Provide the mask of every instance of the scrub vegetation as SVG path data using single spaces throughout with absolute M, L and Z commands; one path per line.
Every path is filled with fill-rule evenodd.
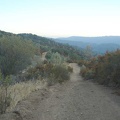
M 79 65 L 83 67 L 81 67 L 81 72 L 80 74 L 86 79 L 92 79 L 97 82 L 101 84 L 107 85 L 109 86 L 113 86 L 120 87 L 120 50 L 118 50 L 114 52 L 106 52 L 106 54 L 101 56 L 100 55 L 88 61 L 81 61 L 80 60 Z
M 15 34 L 9 33 L 2 31 L 0 31 L 0 112 L 1 114 L 13 109 L 18 102 L 23 99 L 31 93 L 31 92 L 41 88 L 46 85 L 53 85 L 57 83 L 62 83 L 70 79 L 70 72 L 72 72 L 72 68 L 68 67 L 66 62 L 68 61 L 72 62 L 77 61 L 82 58 L 83 51 L 80 51 L 68 45 L 66 45 L 54 42 L 52 39 L 41 37 L 36 35 L 28 34 Z M 47 58 L 42 59 L 42 54 L 44 53 L 47 52 L 46 57 Z
M 120 85 L 120 81 L 119 77 L 120 71 L 120 63 L 119 65 L 120 57 L 120 50 L 118 50 L 114 52 L 108 52 L 104 55 L 95 56 L 95 55 L 92 50 L 91 46 L 88 46 L 84 49 L 78 49 L 77 47 L 73 47 L 67 44 L 58 43 L 49 38 L 47 38 L 31 34 L 15 34 L 9 33 L 2 31 L 0 31 L 0 114 L 2 114 L 13 109 L 16 105 L 16 104 L 27 96 L 32 92 L 45 87 L 46 86 L 50 86 L 55 84 L 58 83 L 62 84 L 70 79 L 70 75 L 73 71 L 73 68 L 68 65 L 70 63 L 77 63 L 81 66 L 81 70 L 80 74 L 85 78 L 83 79 L 92 79 L 97 82 L 101 84 L 108 85 L 113 85 L 119 87 Z

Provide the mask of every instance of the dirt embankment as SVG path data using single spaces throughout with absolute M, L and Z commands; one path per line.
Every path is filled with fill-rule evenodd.
M 120 120 L 120 97 L 114 94 L 113 93 L 112 95 L 113 91 L 106 87 L 99 85 L 96 84 L 89 81 L 85 81 L 79 76 L 79 72 L 80 68 L 75 64 L 74 63 L 69 65 L 73 67 L 73 72 L 71 75 L 71 80 L 67 82 L 62 85 L 57 84 L 57 85 L 32 93 L 28 98 L 18 103 L 16 107 L 15 112 L 13 113 L 8 113 L 5 118 L 4 114 L 0 120 Z M 10 119 L 10 114 L 11 114 L 12 117 Z

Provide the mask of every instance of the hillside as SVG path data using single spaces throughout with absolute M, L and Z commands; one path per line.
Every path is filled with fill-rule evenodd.
M 83 59 L 85 59 L 89 58 L 89 55 L 91 58 L 91 54 L 85 54 L 88 52 L 82 49 L 78 49 L 66 44 L 58 43 L 54 41 L 50 38 L 47 38 L 39 36 L 32 34 L 26 34 L 28 33 L 20 34 L 15 34 L 7 32 L 1 31 L 0 32 L 0 72 L 5 76 L 12 75 L 16 75 L 20 73 L 29 66 L 33 66 L 34 67 L 38 64 L 40 64 L 43 51 L 44 52 L 46 52 L 46 58 L 48 61 L 46 62 L 53 62 L 52 64 L 54 64 L 54 62 L 62 62 L 62 61 L 69 62 L 77 62 Z M 22 81 L 27 77 L 23 77 L 21 78 L 15 78 L 15 80 L 19 81 L 23 80 Z M 58 59 L 57 61 L 53 60 L 51 60 L 55 58 L 55 56 L 59 58 Z M 29 78 L 28 76 L 27 79 Z M 32 78 L 34 78 L 33 76 Z M 38 75 L 37 76 L 38 78 Z
M 80 48 L 84 48 L 89 45 L 91 46 L 94 52 L 102 54 L 106 52 L 107 51 L 115 51 L 115 50 L 120 48 L 120 36 L 113 36 L 97 37 L 81 37 L 76 36 L 72 37 L 64 38 L 60 38 L 54 39 L 54 40 L 61 43 L 68 43 L 69 45 L 76 46 Z
M 70 118 L 77 119 L 91 119 L 91 120 L 104 117 L 106 119 L 108 118 L 112 120 L 114 119 L 119 120 L 119 112 L 115 112 L 120 108 L 116 108 L 116 104 L 113 104 L 116 99 L 111 93 L 106 92 L 105 94 L 106 90 L 100 87 L 95 85 L 89 81 L 84 81 L 90 79 L 91 79 L 98 83 L 119 88 L 120 84 L 119 79 L 120 67 L 119 63 L 120 59 L 120 50 L 111 53 L 107 52 L 104 56 L 93 56 L 91 47 L 87 45 L 86 49 L 78 49 L 77 47 L 73 47 L 67 44 L 57 43 L 51 39 L 31 34 L 16 34 L 0 31 L 0 94 L 0 119 L 5 120 L 13 119 L 28 120 L 32 119 L 35 120 L 44 118 L 49 120 L 57 119 L 55 118 L 62 119 Z M 37 60 L 36 65 L 32 66 L 32 60 L 36 61 L 36 58 L 42 58 Z M 99 44 L 101 45 L 100 49 L 104 49 L 104 44 Z M 108 47 L 113 46 L 110 42 Z M 69 62 L 77 62 L 75 63 L 67 63 Z M 110 94 L 110 98 L 106 97 Z M 114 116 L 110 114 L 113 112 Z M 107 108 L 104 104 L 107 104 Z M 82 110 L 78 109 L 82 107 Z M 26 69 L 27 66 L 31 66 L 29 67 Z M 98 102 L 101 100 L 101 103 Z M 101 115 L 99 114 L 101 111 Z M 47 117 L 43 117 L 43 115 Z M 83 80 L 82 77 L 85 79 Z M 113 98 L 113 100 L 110 99 Z
M 74 41 L 78 41 L 90 43 L 102 44 L 103 43 L 109 43 L 120 44 L 120 36 L 109 36 L 95 37 L 88 37 L 74 36 L 70 36 L 72 37 L 68 37 L 64 38 L 65 37 L 61 38 L 56 38 L 62 40 Z
M 64 60 L 67 62 L 77 62 L 84 59 L 90 59 L 93 55 L 91 48 L 89 48 L 89 47 L 85 49 L 76 47 L 73 47 L 67 44 L 59 43 L 54 41 L 53 39 L 39 36 L 34 34 L 29 34 L 25 33 L 19 34 L 15 34 L 3 31 L 0 31 L 0 67 L 2 74 L 6 75 L 5 76 L 13 74 L 13 75 L 18 73 L 24 69 L 29 65 L 31 65 L 31 62 L 36 62 L 32 59 L 39 61 L 39 59 L 41 56 L 43 52 L 47 52 L 46 57 L 46 58 L 50 60 L 52 55 L 54 56 L 54 54 L 59 56 L 60 54 L 61 58 L 60 59 Z M 35 66 L 37 63 L 37 62 L 33 65 Z
M 72 47 L 72 46 L 59 43 L 57 43 L 51 39 L 31 34 L 15 34 L 2 31 L 0 31 L 0 114 L 4 114 L 7 110 L 11 110 L 15 107 L 17 103 L 27 96 L 32 92 L 42 88 L 47 85 L 48 86 L 53 85 L 57 83 L 62 83 L 70 79 L 70 74 L 73 70 L 72 68 L 68 66 L 67 62 L 72 62 L 76 61 L 76 62 L 84 58 L 84 52 Z
M 78 59 L 83 59 L 85 55 L 84 54 L 84 50 L 80 48 L 78 49 L 74 47 L 71 46 L 71 45 L 59 43 L 54 41 L 53 39 L 49 38 L 47 38 L 31 34 L 18 34 L 18 36 L 22 37 L 24 39 L 33 41 L 40 49 L 42 53 L 43 52 L 50 51 L 54 53 L 57 52 L 64 56 L 65 57 L 69 58 L 70 62 L 71 60 L 73 61 L 80 60 Z
M 17 117 L 21 117 L 24 118 L 24 112 L 28 118 L 30 114 L 25 111 L 28 111 L 25 106 L 21 107 L 19 103 L 33 92 L 31 99 L 27 99 L 33 101 L 37 99 L 38 101 L 43 100 L 47 98 L 44 98 L 47 91 L 45 91 L 45 94 L 39 92 L 38 96 L 35 91 L 38 90 L 50 88 L 50 92 L 52 92 L 50 86 L 58 86 L 57 89 L 63 86 L 65 90 L 63 93 L 64 102 L 69 106 L 71 103 L 67 104 L 69 100 L 73 100 L 72 104 L 75 104 L 74 100 L 79 100 L 78 95 L 80 92 L 84 101 L 79 104 L 84 104 L 83 109 L 89 107 L 93 111 L 93 107 L 90 107 L 93 100 L 96 107 L 98 105 L 100 110 L 104 109 L 97 101 L 95 104 L 96 98 L 87 96 L 89 91 L 92 97 L 94 92 L 95 89 L 96 93 L 94 96 L 97 96 L 98 100 L 102 98 L 98 96 L 99 93 L 104 96 L 103 92 L 93 85 L 93 83 L 83 81 L 82 77 L 87 80 L 87 79 L 91 79 L 101 84 L 112 86 L 119 88 L 120 84 L 119 76 L 120 70 L 119 58 L 120 54 L 120 49 L 115 52 L 108 52 L 104 55 L 94 56 L 93 58 L 93 51 L 89 45 L 84 49 L 76 47 L 73 47 L 67 44 L 57 43 L 52 39 L 39 36 L 32 34 L 16 34 L 0 31 L 0 114 L 2 114 L 2 119 L 8 115 L 13 115 Z M 33 114 L 32 119 L 39 119 L 33 116 L 41 110 L 40 104 L 35 104 L 40 102 L 33 102 L 33 108 L 38 105 L 39 109 L 38 112 L 36 108 L 31 110 Z M 106 43 L 101 44 L 100 50 L 106 48 Z M 113 43 L 109 43 L 108 48 L 113 47 Z M 78 109 L 77 113 L 81 113 L 79 117 L 84 114 Z M 55 101 L 60 98 L 55 96 Z M 106 115 L 106 110 L 101 114 Z M 37 64 L 32 65 L 33 60 Z M 18 109 L 14 108 L 18 103 Z M 83 110 L 86 115 L 89 116 L 85 110 Z M 66 114 L 71 116 L 73 112 Z M 60 109 L 58 112 L 59 113 L 63 112 Z M 74 92 L 76 97 L 74 97 L 74 93 L 71 97 L 72 92 L 73 94 Z M 69 107 L 65 106 L 68 107 L 63 110 L 68 110 Z M 110 114 L 114 111 L 111 109 Z M 89 103 L 88 100 L 90 99 L 92 100 Z M 102 99 L 102 103 L 106 102 Z M 109 115 L 105 116 L 105 120 Z M 96 113 L 96 118 L 99 114 Z M 78 107 L 76 103 L 75 108 Z M 14 113 L 10 111 L 15 110 Z M 5 112 L 10 112 L 6 114 L 4 114 Z M 74 87 L 76 89 L 70 89 Z M 46 103 L 42 104 L 46 106 Z M 59 107 L 63 109 L 63 106 Z M 108 110 L 111 107 L 107 107 Z M 91 112 L 92 115 L 95 112 Z M 68 116 L 62 116 L 65 118 Z M 95 42 L 94 46 L 97 44 Z M 64 96 L 64 92 L 65 94 L 66 98 Z M 61 119 L 61 114 L 59 118 Z M 62 104 L 60 103 L 58 106 Z M 55 108 L 57 108 L 57 104 Z M 115 113 L 115 111 L 114 114 L 119 115 Z M 107 104 L 107 97 L 106 101 Z M 76 120 L 76 114 L 75 116 Z

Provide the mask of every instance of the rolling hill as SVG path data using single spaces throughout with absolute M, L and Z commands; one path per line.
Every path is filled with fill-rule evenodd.
M 104 53 L 107 51 L 115 51 L 116 49 L 120 49 L 120 36 L 112 36 L 96 37 L 85 37 L 73 36 L 71 37 L 64 38 L 60 38 L 54 39 L 54 40 L 61 43 L 65 43 L 70 45 L 79 47 L 80 48 L 85 48 L 87 46 L 91 46 L 94 52 L 101 53 L 103 54 Z

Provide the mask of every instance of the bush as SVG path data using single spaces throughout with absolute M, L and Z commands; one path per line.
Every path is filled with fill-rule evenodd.
M 73 72 L 73 68 L 69 66 L 67 67 L 69 68 L 67 68 L 69 72 L 73 73 L 71 72 Z
M 55 83 L 57 82 L 61 83 L 65 81 L 70 79 L 69 73 L 67 69 L 65 67 L 58 65 L 60 66 L 54 66 L 51 72 L 52 75 L 54 79 Z
M 79 66 L 85 65 L 85 61 L 84 60 L 80 60 L 78 63 Z
M 99 56 L 90 60 L 91 61 L 85 62 L 88 64 L 85 64 L 87 68 L 82 70 L 81 71 L 81 75 L 87 79 L 95 79 L 93 80 L 101 84 L 113 86 L 120 86 L 120 50 L 118 50 L 114 52 L 110 52 L 110 53 L 108 52 L 104 55 L 103 56 Z
M 50 51 L 48 51 L 45 57 L 48 61 L 51 57 L 52 55 L 52 52 Z
M 10 35 L 12 36 L 8 36 L 0 37 L 0 68 L 3 75 L 5 76 L 18 73 L 19 71 L 24 69 L 25 68 L 31 63 L 31 59 L 29 58 L 32 58 L 34 54 L 35 50 L 35 48 L 32 42 L 30 41 L 23 40 L 23 39 L 14 35 Z
M 87 79 L 93 79 L 94 77 L 94 71 L 91 69 L 90 69 L 86 72 L 85 77 Z
M 1 73 L 0 71 L 0 114 L 1 114 L 5 113 L 7 108 L 10 104 L 11 100 L 10 94 L 8 94 L 8 88 L 10 85 L 11 81 L 10 77 L 7 76 L 5 79 Z
M 42 64 L 38 65 L 34 68 L 32 68 L 28 69 L 28 70 L 23 76 L 26 80 L 33 79 L 39 79 L 40 77 L 42 78 L 46 78 L 49 85 L 52 84 L 50 85 L 57 83 L 61 83 L 67 80 L 69 80 L 70 76 L 69 77 L 69 72 L 73 72 L 71 71 L 73 70 L 70 66 L 68 71 L 68 68 L 64 67 L 61 65 L 55 65 L 48 63 L 46 64 Z
M 89 67 L 85 67 L 84 65 L 81 67 L 80 74 L 81 75 L 86 79 L 93 79 L 95 74 L 95 71 L 92 69 L 87 68 Z

